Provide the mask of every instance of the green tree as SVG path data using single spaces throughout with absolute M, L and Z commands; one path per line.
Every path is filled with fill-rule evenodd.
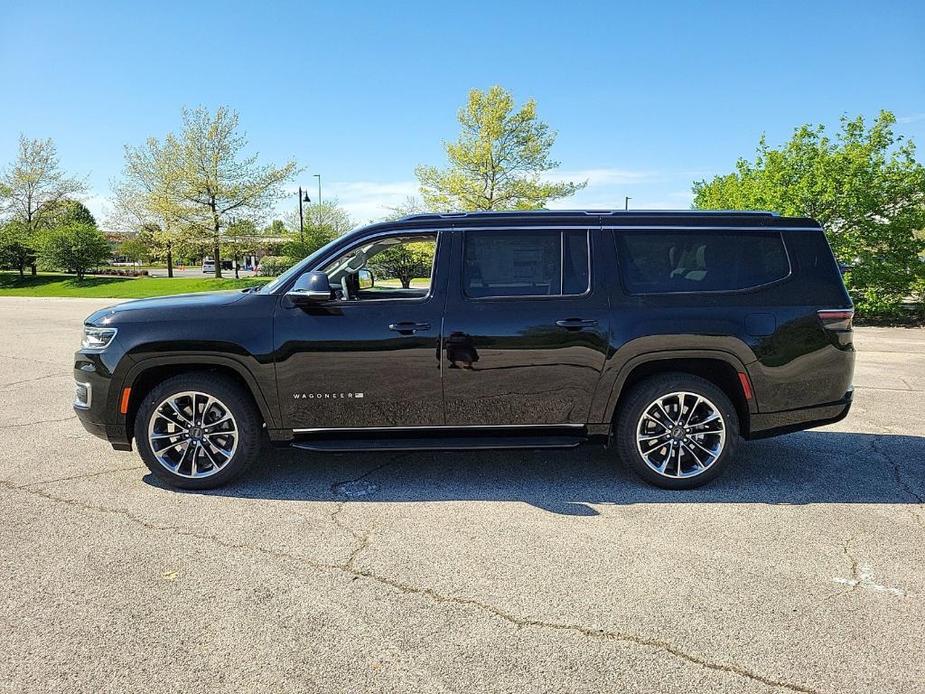
M 172 213 L 209 237 L 215 262 L 215 277 L 221 277 L 221 235 L 231 216 L 244 215 L 255 217 L 268 211 L 284 194 L 283 186 L 298 171 L 295 162 L 290 161 L 281 166 L 259 164 L 256 155 L 244 155 L 247 140 L 238 127 L 238 113 L 220 106 L 214 115 L 204 108 L 183 111 L 183 129 L 179 136 L 168 135 L 163 146 L 175 178 L 171 187 Z
M 304 231 L 299 230 L 298 210 L 288 216 L 286 226 L 294 231 L 289 233 L 287 242 L 283 248 L 284 255 L 297 260 L 302 259 L 354 227 L 354 222 L 335 199 L 321 204 L 312 204 L 304 207 Z
M 144 242 L 144 238 L 139 238 L 139 236 L 134 236 L 126 239 L 120 244 L 117 250 L 117 254 L 123 256 L 133 263 L 142 263 L 151 259 L 152 253 L 151 248 Z
M 10 220 L 20 223 L 25 243 L 34 250 L 39 232 L 50 227 L 54 216 L 63 201 L 69 197 L 79 195 L 85 191 L 85 183 L 81 180 L 67 176 L 61 169 L 54 142 L 50 139 L 30 139 L 21 134 L 17 157 L 11 166 L 0 174 L 0 212 Z M 27 264 L 31 266 L 32 275 L 36 272 L 34 253 Z
M 240 261 L 244 255 L 256 253 L 261 244 L 261 237 L 253 220 L 232 220 L 229 224 L 223 239 L 223 249 L 226 255 L 231 257 L 236 279 L 239 278 Z
M 83 280 L 87 271 L 95 268 L 110 259 L 112 252 L 111 246 L 105 235 L 94 226 L 86 224 L 74 223 L 44 231 L 40 236 L 38 246 L 40 259 L 44 265 L 77 274 L 78 280 Z
M 772 149 L 762 137 L 754 161 L 739 159 L 734 172 L 693 183 L 695 209 L 770 209 L 788 215 L 811 216 L 823 224 L 837 258 L 851 268 L 845 280 L 862 313 L 869 315 L 896 314 L 902 301 L 925 276 L 925 265 L 918 258 L 925 250 L 925 241 L 913 232 L 925 227 L 925 168 L 915 159 L 915 145 L 894 134 L 894 114 L 883 110 L 868 128 L 863 119 L 842 117 L 840 130 L 831 139 L 823 126 L 804 125 L 796 129 L 789 143 Z
M 19 272 L 20 277 L 24 277 L 24 269 L 35 261 L 34 245 L 23 223 L 19 221 L 8 221 L 0 226 L 0 265 L 16 268 Z
M 558 167 L 558 162 L 551 160 L 549 155 L 557 134 L 537 118 L 535 101 L 531 99 L 516 109 L 513 96 L 499 85 L 486 91 L 474 89 L 469 92 L 467 105 L 457 113 L 461 130 L 457 141 L 444 144 L 449 162 L 448 168 L 442 170 L 432 166 L 418 166 L 416 172 L 424 201 L 430 208 L 442 211 L 455 210 L 523 210 L 543 208 L 549 201 L 569 196 L 585 186 L 586 182 L 553 182 L 543 179 L 543 174 Z
M 139 238 L 149 249 L 149 254 L 163 260 L 167 267 L 168 277 L 173 277 L 175 256 L 189 250 L 190 224 L 183 222 L 178 190 L 179 173 L 177 153 L 154 138 L 149 138 L 144 145 L 137 147 L 126 146 L 124 152 L 123 179 L 114 186 L 114 211 L 108 222 L 112 227 L 137 232 Z
M 403 288 L 409 289 L 412 279 L 419 277 L 430 277 L 435 248 L 434 241 L 420 241 L 397 244 L 388 247 L 374 255 L 369 261 L 369 268 L 384 278 L 395 278 L 399 279 Z
M 80 201 L 68 198 L 59 202 L 51 212 L 49 216 L 48 227 L 63 226 L 71 224 L 87 224 L 93 226 L 97 226 L 96 219 L 87 207 Z

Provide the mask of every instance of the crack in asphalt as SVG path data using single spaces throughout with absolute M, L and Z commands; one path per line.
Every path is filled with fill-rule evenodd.
M 43 364 L 52 365 L 60 368 L 63 364 L 60 362 L 56 362 L 45 360 L 2 354 L 0 358 L 5 358 L 13 360 L 24 361 Z
M 357 554 L 368 546 L 369 534 L 351 554 L 345 562 L 340 564 L 322 562 L 257 545 L 230 542 L 216 536 L 197 532 L 176 526 L 159 525 L 137 515 L 126 509 L 116 509 L 58 496 L 42 489 L 16 486 L 0 480 L 0 487 L 25 493 L 86 512 L 120 516 L 149 531 L 168 533 L 212 543 L 225 549 L 255 552 L 262 555 L 309 566 L 317 570 L 338 572 L 369 580 L 407 595 L 422 596 L 437 604 L 448 604 L 474 608 L 521 628 L 537 628 L 576 634 L 600 640 L 628 643 L 665 652 L 681 660 L 710 670 L 732 674 L 763 684 L 805 694 L 817 694 L 817 690 L 762 675 L 737 664 L 712 661 L 702 656 L 688 652 L 666 641 L 623 632 L 588 627 L 583 625 L 549 621 L 517 615 L 476 599 L 442 594 L 431 588 L 412 585 L 374 572 L 355 568 L 352 563 Z M 393 462 L 393 460 L 369 471 L 357 479 L 361 479 Z M 340 511 L 336 510 L 330 516 L 336 517 Z
M 43 485 L 49 485 L 61 482 L 95 477 L 110 474 L 141 469 L 145 469 L 145 465 L 136 465 L 128 467 L 111 469 L 89 473 L 85 473 L 76 475 L 28 483 L 20 485 L 15 485 L 9 484 L 16 489 L 26 489 Z
M 903 477 L 900 471 L 900 465 L 888 454 L 880 448 L 877 437 L 870 437 L 870 445 L 873 453 L 884 461 L 891 468 L 897 487 L 916 501 L 918 507 L 909 509 L 912 516 L 921 527 L 925 528 L 925 520 L 919 512 L 925 502 L 925 497 L 915 491 Z
M 883 585 L 876 582 L 870 565 L 861 565 L 858 560 L 850 551 L 849 545 L 856 540 L 858 536 L 852 536 L 843 543 L 843 551 L 851 563 L 851 578 L 834 578 L 833 582 L 849 586 L 847 590 L 841 592 L 831 597 L 837 597 L 855 592 L 862 588 L 876 592 L 886 593 L 900 597 L 905 596 L 906 592 L 899 588 Z
M 67 421 L 78 418 L 75 414 L 67 417 L 55 419 L 37 420 L 34 421 L 16 424 L 11 424 L 0 426 L 0 430 L 28 427 L 46 423 L 55 423 Z
M 9 389 L 15 386 L 53 378 L 67 378 L 72 377 L 68 374 L 55 373 L 53 374 L 45 375 L 23 380 L 6 383 L 0 388 L 0 391 Z

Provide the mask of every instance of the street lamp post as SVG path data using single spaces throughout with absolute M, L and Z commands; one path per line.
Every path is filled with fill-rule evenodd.
M 300 240 L 303 245 L 304 243 L 304 225 L 303 206 L 303 202 L 311 203 L 311 201 L 306 191 L 303 198 L 303 192 L 301 186 L 299 186 L 298 191 L 299 216 L 300 224 Z
M 632 198 L 629 196 L 625 196 L 625 210 L 628 210 L 628 206 L 629 200 Z

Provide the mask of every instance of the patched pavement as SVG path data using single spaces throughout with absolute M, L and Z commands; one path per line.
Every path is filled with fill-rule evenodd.
M 283 451 L 269 453 L 244 479 L 229 487 L 205 493 L 176 492 L 157 484 L 134 454 L 118 453 L 83 431 L 71 410 L 72 360 L 83 317 L 107 301 L 2 298 L 0 310 L 0 688 L 12 691 L 465 691 L 715 691 L 925 691 L 922 637 L 925 620 L 925 329 L 858 328 L 857 390 L 852 414 L 837 426 L 744 445 L 739 463 L 719 480 L 694 492 L 670 492 L 647 487 L 598 447 L 568 451 L 331 455 Z

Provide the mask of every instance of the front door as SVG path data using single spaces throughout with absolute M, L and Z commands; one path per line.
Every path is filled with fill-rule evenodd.
M 311 307 L 294 307 L 283 297 L 275 317 L 278 395 L 286 428 L 297 429 L 396 427 L 443 425 L 444 417 L 439 356 L 440 337 L 445 295 L 437 286 L 446 279 L 446 253 L 436 233 L 405 233 L 365 238 L 320 269 L 327 273 L 337 298 Z
M 595 267 L 591 250 L 600 244 L 600 232 L 581 229 L 535 229 L 467 231 L 457 234 L 455 269 L 448 283 L 448 300 L 445 319 L 444 389 L 447 426 L 504 426 L 586 424 L 593 392 L 599 382 L 607 352 L 609 328 L 609 303 L 600 267 Z

